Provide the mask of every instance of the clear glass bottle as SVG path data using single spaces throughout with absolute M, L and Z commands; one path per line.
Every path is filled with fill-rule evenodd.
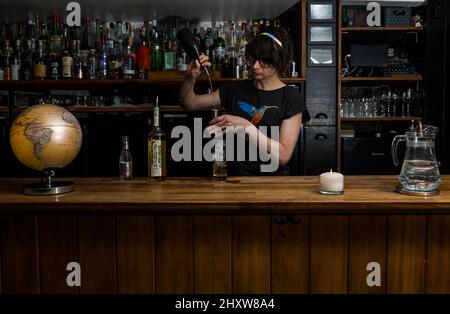
M 119 168 L 120 180 L 123 181 L 128 180 L 132 180 L 132 155 L 130 149 L 129 141 L 129 137 L 127 136 L 123 136 L 122 139 L 122 149 L 119 160 Z
M 123 73 L 123 79 L 133 79 L 135 76 L 135 71 L 136 63 L 134 53 L 132 53 L 131 48 L 132 43 L 131 41 L 131 37 L 129 36 L 127 40 L 127 47 L 125 53 L 123 57 L 122 65 Z
M 160 110 L 157 96 L 154 111 L 153 128 L 148 136 L 148 176 L 150 180 L 159 181 L 164 180 L 166 176 L 166 134 L 162 130 L 160 126 Z
M 222 133 L 219 138 L 216 139 L 213 150 L 213 180 L 226 180 L 227 174 L 227 164 L 225 158 L 226 151 L 225 150 L 225 139 L 223 138 L 224 134 Z M 213 113 L 213 118 L 216 118 L 218 115 L 218 109 L 212 109 Z

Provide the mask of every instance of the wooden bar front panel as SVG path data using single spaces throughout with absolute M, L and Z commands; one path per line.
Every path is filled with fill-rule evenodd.
M 78 218 L 79 232 L 79 254 L 81 269 L 81 287 L 80 289 L 82 293 L 117 293 L 116 255 L 115 230 L 115 216 L 82 216 Z
M 232 246 L 231 241 L 231 216 L 198 216 L 194 218 L 194 293 L 232 293 L 232 269 L 231 250 Z
M 155 265 L 156 293 L 193 293 L 193 239 L 192 216 L 175 216 L 160 216 L 156 217 L 155 230 Z
M 389 216 L 388 231 L 388 262 L 387 293 L 423 293 L 425 289 L 424 285 L 425 273 L 426 251 L 426 215 L 409 215 L 401 216 L 399 215 Z
M 155 281 L 154 272 L 155 268 L 154 255 L 154 216 L 116 216 L 117 232 L 117 241 L 116 245 L 117 257 L 117 285 L 119 293 L 153 293 L 155 290 Z
M 37 216 L 31 216 L 21 217 L 17 216 L 4 217 L 1 235 L 2 245 L 1 243 L 2 253 L 2 276 L 1 274 L 3 292 L 10 293 L 39 293 L 40 289 L 38 245 L 37 232 Z
M 387 216 L 379 216 L 350 216 L 349 221 L 349 261 L 348 272 L 349 286 L 348 284 L 349 293 L 386 293 L 386 267 L 387 245 L 386 241 L 387 221 Z M 368 286 L 367 281 L 367 277 L 371 271 L 367 271 L 368 264 L 374 262 L 380 264 L 381 280 L 381 286 Z
M 225 215 L 170 215 L 158 216 L 148 215 L 54 216 L 2 216 L 0 239 L 0 265 L 1 293 L 240 293 L 422 293 L 450 293 L 450 218 L 444 215 L 258 215 L 235 216 Z M 67 287 L 66 282 L 66 264 L 73 261 L 81 264 L 81 287 Z M 368 273 L 367 264 L 373 261 L 381 265 L 381 287 L 367 287 L 366 280 Z
M 78 246 L 77 220 L 76 216 L 43 216 L 38 217 L 39 241 L 39 255 L 40 277 L 40 285 L 41 293 L 78 293 L 78 288 L 69 287 L 66 283 L 66 278 L 69 272 L 66 270 L 67 264 L 79 261 Z
M 441 215 L 430 215 L 428 218 L 427 265 L 426 276 L 426 293 L 450 293 L 450 217 Z
M 310 216 L 277 216 L 272 217 L 272 224 L 271 277 L 271 289 L 272 293 L 308 293 L 309 289 L 309 252 L 310 220 Z
M 232 265 L 233 293 L 270 293 L 270 217 L 266 216 L 232 216 L 233 229 L 232 234 L 233 241 L 232 256 Z
M 310 263 L 310 293 L 343 293 L 347 292 L 347 256 L 348 220 L 348 216 L 311 216 L 311 231 L 310 248 L 311 252 Z

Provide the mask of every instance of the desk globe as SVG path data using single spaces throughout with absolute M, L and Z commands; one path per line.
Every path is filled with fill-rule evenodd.
M 10 131 L 10 142 L 13 153 L 21 163 L 32 169 L 44 172 L 44 176 L 41 182 L 24 185 L 24 194 L 37 195 L 51 195 L 72 192 L 74 189 L 74 183 L 67 181 L 52 181 L 55 171 L 64 167 L 74 160 L 80 150 L 82 143 L 82 131 L 79 122 L 70 112 L 63 108 L 52 104 L 40 104 L 27 109 L 17 116 L 12 125 Z

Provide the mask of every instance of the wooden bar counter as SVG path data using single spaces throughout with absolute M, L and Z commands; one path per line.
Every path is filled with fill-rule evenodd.
M 345 193 L 339 196 L 326 196 L 318 193 L 318 177 L 231 177 L 225 182 L 215 182 L 208 178 L 169 178 L 163 182 L 150 182 L 140 178 L 127 183 L 107 178 L 73 178 L 77 189 L 72 193 L 55 196 L 24 196 L 20 187 L 37 179 L 0 179 L 0 292 L 7 293 L 450 293 L 450 176 L 443 176 L 440 195 L 426 198 L 395 193 L 397 176 L 346 176 Z M 66 285 L 67 265 L 70 261 L 81 264 L 81 287 L 70 287 Z M 366 269 L 372 261 L 381 266 L 381 285 L 369 287 L 366 280 L 372 269 Z

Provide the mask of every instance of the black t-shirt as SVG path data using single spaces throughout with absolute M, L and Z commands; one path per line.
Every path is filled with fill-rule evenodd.
M 226 109 L 229 114 L 242 117 L 250 121 L 258 128 L 262 126 L 266 127 L 268 137 L 271 137 L 270 126 L 281 126 L 283 120 L 291 117 L 299 113 L 303 112 L 302 119 L 304 123 L 310 119 L 304 101 L 299 92 L 296 88 L 289 86 L 285 86 L 275 90 L 267 91 L 261 90 L 255 87 L 252 80 L 233 82 L 222 86 L 219 90 L 221 105 Z M 276 172 L 261 172 L 261 164 L 268 164 L 271 162 L 262 162 L 258 157 L 258 161 L 249 161 L 248 155 L 249 145 L 248 141 L 246 144 L 246 156 L 245 161 L 236 161 L 236 155 L 233 162 L 228 162 L 228 173 L 231 175 L 281 175 L 286 169 L 279 168 Z

